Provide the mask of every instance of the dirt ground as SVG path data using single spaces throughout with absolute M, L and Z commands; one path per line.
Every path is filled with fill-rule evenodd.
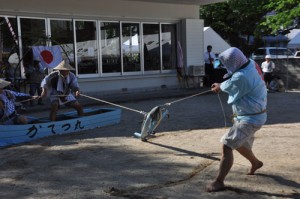
M 191 98 L 178 102 L 166 107 L 170 112 L 170 118 L 163 121 L 157 129 L 156 136 L 145 142 L 133 137 L 133 133 L 140 130 L 143 116 L 135 112 L 123 109 L 121 122 L 119 124 L 68 135 L 45 138 L 29 143 L 0 149 L 0 198 L 26 198 L 30 199 L 45 198 L 57 199 L 92 198 L 168 199 L 221 198 L 300 198 L 300 92 L 289 93 L 268 93 L 268 121 L 257 134 L 253 149 L 259 159 L 264 162 L 264 166 L 253 176 L 245 175 L 250 166 L 245 159 L 236 153 L 233 167 L 225 182 L 227 187 L 225 191 L 214 193 L 205 192 L 206 185 L 210 183 L 217 174 L 221 152 L 220 138 L 229 128 L 231 124 L 230 119 L 231 107 L 226 104 L 227 95 L 220 94 L 226 117 L 225 121 L 218 95 L 210 93 Z M 157 99 L 123 103 L 121 105 L 146 112 L 156 106 L 172 102 L 181 98 L 163 98 Z M 39 111 L 36 115 L 47 114 Z M 94 106 L 112 107 L 107 105 L 98 105 Z

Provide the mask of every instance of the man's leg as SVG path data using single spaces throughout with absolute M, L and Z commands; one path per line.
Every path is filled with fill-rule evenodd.
M 53 102 L 51 103 L 50 118 L 51 121 L 56 121 L 56 115 L 59 107 L 58 102 Z
M 19 124 L 27 124 L 28 122 L 27 117 L 22 115 L 18 115 L 16 119 L 18 120 L 16 121 L 18 125 Z
M 36 88 L 35 84 L 30 84 L 29 89 L 29 94 L 32 96 L 34 96 L 36 89 Z M 30 105 L 33 106 L 34 105 L 34 101 L 32 100 L 30 100 Z
M 247 147 L 242 146 L 242 147 L 236 149 L 238 152 L 248 160 L 249 160 L 252 166 L 248 173 L 248 175 L 254 175 L 255 171 L 263 166 L 263 162 L 257 159 L 255 155 L 254 154 L 251 149 L 245 148 Z
M 207 187 L 207 191 L 210 192 L 214 192 L 222 190 L 225 187 L 224 182 L 225 178 L 229 172 L 233 164 L 234 157 L 233 156 L 233 150 L 225 145 L 223 145 L 223 152 L 222 157 L 220 162 L 220 166 L 218 174 L 215 180 Z
M 204 83 L 203 81 L 204 85 L 204 86 L 209 87 L 211 87 L 210 80 L 211 82 L 210 77 L 210 65 L 209 64 L 205 64 L 205 74 L 206 76 L 204 78 Z
M 42 90 L 42 89 L 38 83 L 37 86 L 37 92 L 38 96 L 41 96 Z M 39 98 L 38 100 L 38 104 L 41 105 L 43 105 L 42 100 L 42 98 Z
M 83 116 L 84 114 L 83 109 L 81 105 L 77 100 L 76 102 L 75 102 L 69 105 L 72 107 L 77 110 L 78 117 L 79 116 Z

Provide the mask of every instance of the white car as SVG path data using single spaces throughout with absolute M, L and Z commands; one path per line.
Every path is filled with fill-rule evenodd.
M 296 51 L 296 53 L 294 55 L 295 58 L 300 58 L 300 51 Z
M 254 51 L 251 56 L 251 58 L 255 60 L 256 59 L 264 59 L 266 55 L 270 55 L 271 57 L 271 59 L 279 59 L 294 58 L 294 53 L 292 51 L 287 48 L 281 47 L 262 47 L 264 48 L 259 48 Z

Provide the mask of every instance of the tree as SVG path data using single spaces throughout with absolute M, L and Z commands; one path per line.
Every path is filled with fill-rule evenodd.
M 200 7 L 200 18 L 204 19 L 205 26 L 209 26 L 213 28 L 217 32 L 226 40 L 228 40 L 231 45 L 238 47 L 246 51 L 250 49 L 244 46 L 249 42 L 249 36 L 254 34 L 256 25 L 268 11 L 266 6 L 269 2 L 269 0 L 230 0 L 225 2 L 207 5 Z
M 257 28 L 257 30 L 261 29 L 270 34 L 287 33 L 288 33 L 288 30 L 298 27 L 299 27 L 298 21 L 300 16 L 300 4 L 299 0 L 273 0 L 268 3 L 270 4 L 265 5 L 265 9 L 270 11 L 274 11 L 274 15 L 269 15 L 265 16 Z
M 299 0 L 229 0 L 225 2 L 207 5 L 200 7 L 200 18 L 204 19 L 205 26 L 210 26 L 232 45 L 243 49 L 246 53 L 251 50 L 248 45 L 250 35 L 255 35 L 256 41 L 265 35 L 275 35 L 280 33 L 283 34 L 288 33 L 289 30 L 298 26 L 298 19 L 300 16 L 300 5 Z

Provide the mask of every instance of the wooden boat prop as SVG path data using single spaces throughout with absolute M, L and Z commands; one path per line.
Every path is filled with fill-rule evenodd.
M 169 117 L 169 112 L 167 109 L 160 106 L 157 106 L 155 107 L 145 115 L 142 125 L 141 131 L 140 133 L 136 132 L 134 134 L 135 137 L 140 138 L 141 138 L 142 141 L 147 141 L 147 137 L 148 138 L 152 135 L 154 135 L 154 132 L 155 130 L 161 122 L 161 121 L 167 117 Z
M 77 112 L 73 111 L 57 115 L 57 121 L 51 121 L 47 118 L 39 118 L 28 116 L 29 123 L 24 125 L 0 125 L 0 147 L 27 142 L 38 139 L 43 137 L 55 135 L 72 133 L 81 131 L 120 123 L 121 115 L 121 109 L 111 108 L 85 108 L 84 111 L 84 116 L 77 116 Z

